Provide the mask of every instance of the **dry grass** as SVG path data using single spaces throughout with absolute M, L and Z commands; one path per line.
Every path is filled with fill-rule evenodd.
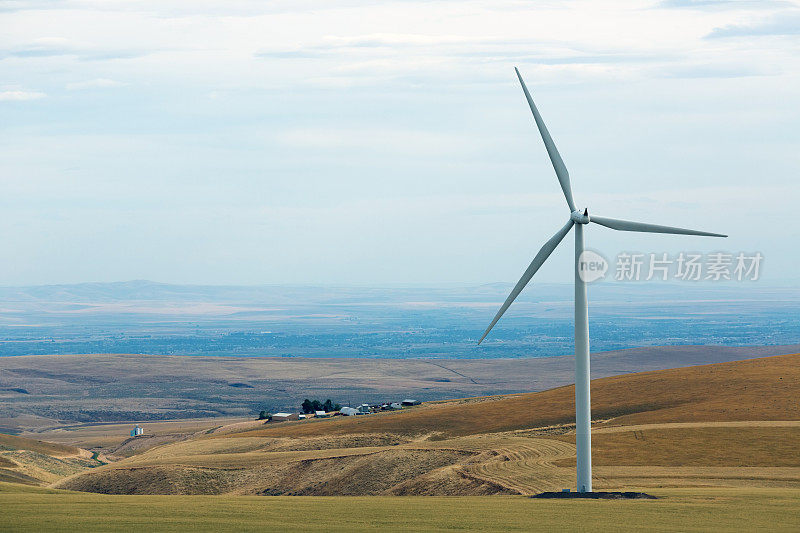
M 661 499 L 648 501 L 553 501 L 514 497 L 353 497 L 349 498 L 311 497 L 301 499 L 286 497 L 206 496 L 110 496 L 30 488 L 0 483 L 0 521 L 5 529 L 21 532 L 146 530 L 151 531 L 222 531 L 241 532 L 256 531 L 317 532 L 402 531 L 471 531 L 494 532 L 523 531 L 616 531 L 633 529 L 652 531 L 797 531 L 800 489 L 655 489 L 651 491 Z
M 299 495 L 384 494 L 466 495 L 504 493 L 528 494 L 570 487 L 574 481 L 574 446 L 562 436 L 537 437 L 525 431 L 468 436 L 441 440 L 415 440 L 395 445 L 284 451 L 295 443 L 304 447 L 305 439 L 269 439 L 257 437 L 188 441 L 157 448 L 139 456 L 62 481 L 57 487 L 96 492 L 122 494 L 291 494 Z M 729 458 L 704 456 L 702 450 L 711 450 L 717 439 L 718 428 L 664 430 L 666 437 L 658 441 L 665 449 L 640 447 L 632 432 L 600 434 L 599 439 L 624 439 L 609 451 L 609 456 L 631 454 L 647 466 L 626 465 L 618 467 L 596 458 L 595 485 L 598 489 L 619 489 L 628 486 L 749 486 L 800 487 L 800 467 L 770 464 L 770 457 L 777 456 L 776 464 L 795 464 L 790 433 L 785 448 L 779 448 L 749 466 L 740 466 Z M 670 431 L 698 431 L 694 463 L 681 464 L 680 456 L 671 462 L 676 466 L 655 466 L 681 443 L 670 442 Z M 755 458 L 763 450 L 754 431 L 755 448 L 744 452 Z M 772 427 L 767 431 L 778 432 L 788 428 Z M 661 435 L 661 430 L 653 429 L 654 434 Z
M 800 467 L 800 426 L 779 427 L 747 426 L 723 427 L 659 428 L 656 424 L 653 428 L 611 433 L 595 433 L 592 438 L 593 464 L 599 466 L 643 466 L 648 465 L 663 466 L 790 467 Z M 560 465 L 575 467 L 574 457 L 556 463 Z M 574 435 L 553 437 L 574 444 Z
M 593 466 L 593 489 L 598 490 L 619 490 L 625 487 L 637 487 L 641 489 L 672 487 L 688 487 L 707 488 L 711 487 L 768 488 L 800 488 L 800 468 L 792 467 L 696 467 L 624 466 Z
M 462 462 L 473 454 L 463 451 L 448 449 L 362 449 L 292 452 L 273 454 L 231 454 L 212 456 L 179 457 L 173 462 L 126 463 L 102 468 L 95 472 L 68 479 L 57 484 L 61 488 L 115 494 L 256 494 L 321 495 L 364 495 L 390 493 L 398 486 L 438 469 Z
M 198 433 L 191 439 L 155 447 L 129 458 L 62 481 L 58 487 L 106 493 L 234 494 L 451 494 L 532 493 L 572 486 L 574 474 L 569 458 L 575 455 L 568 426 L 545 428 L 541 426 L 573 420 L 572 387 L 531 394 L 441 402 L 393 413 L 283 424 L 239 433 Z M 619 415 L 595 428 L 594 445 L 597 488 L 619 488 L 628 485 L 800 486 L 800 423 L 781 419 L 797 420 L 796 385 L 798 355 L 630 375 L 593 381 L 595 413 Z M 677 418 L 682 424 L 659 422 L 655 425 L 619 426 L 620 420 Z M 742 411 L 765 417 L 761 421 L 741 422 Z
M 75 447 L 29 439 L 10 435 L 0 434 L 0 480 L 35 485 L 48 484 L 59 480 L 65 477 L 79 473 L 99 464 L 97 461 L 92 460 L 89 452 Z
M 92 354 L 79 355 L 0 357 L 0 372 L 5 378 L 6 386 L 31 390 L 36 394 L 0 393 L 4 409 L 0 417 L 0 427 L 34 431 L 61 426 L 66 420 L 78 424 L 103 422 L 181 419 L 188 417 L 251 416 L 262 409 L 275 410 L 297 406 L 303 398 L 357 399 L 371 403 L 412 396 L 425 400 L 452 398 L 456 396 L 482 396 L 548 389 L 568 384 L 573 380 L 573 356 L 515 359 L 416 360 L 225 357 Z M 744 358 L 797 352 L 794 346 L 775 346 L 740 348 L 713 346 L 672 346 L 644 348 L 594 354 L 592 358 L 593 376 L 601 377 L 633 372 L 737 360 Z M 237 383 L 249 383 L 253 388 L 230 386 Z M 94 444 L 76 443 L 80 447 L 94 447 Z M 118 436 L 126 437 L 127 431 L 123 429 Z M 37 438 L 52 440 L 46 435 Z
M 123 423 L 109 424 L 87 424 L 54 428 L 32 432 L 26 432 L 20 435 L 29 438 L 40 438 L 51 442 L 60 443 L 90 449 L 101 448 L 105 450 L 114 450 L 125 442 L 130 440 L 130 431 L 137 422 L 132 421 Z M 237 417 L 235 418 L 208 418 L 139 422 L 145 429 L 145 442 L 151 437 L 176 439 L 204 432 L 210 432 L 228 426 L 235 426 L 242 423 L 252 425 L 254 420 Z
M 7 449 L 16 450 L 18 449 L 27 450 L 56 457 L 62 457 L 75 456 L 80 454 L 79 448 L 71 446 L 10 435 L 0 433 L 0 450 Z
M 800 402 L 796 401 L 800 376 L 800 354 L 788 355 L 611 377 L 592 381 L 592 414 L 595 419 L 613 419 L 617 425 L 668 422 L 749 420 L 800 420 Z M 444 402 L 400 412 L 353 418 L 284 423 L 278 426 L 240 433 L 233 436 L 284 436 L 301 437 L 366 433 L 388 433 L 405 436 L 438 433 L 448 437 L 531 428 L 574 422 L 574 387 L 570 386 L 534 393 L 513 395 L 490 401 L 461 403 L 457 402 Z

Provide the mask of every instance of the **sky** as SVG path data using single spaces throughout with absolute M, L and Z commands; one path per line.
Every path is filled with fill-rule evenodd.
M 147 279 L 175 283 L 226 284 L 430 284 L 516 281 L 540 246 L 569 218 L 568 210 L 513 70 L 519 66 L 569 170 L 576 203 L 599 215 L 729 233 L 728 239 L 623 233 L 592 225 L 586 231 L 586 245 L 611 258 L 621 252 L 762 252 L 764 283 L 800 285 L 797 216 L 800 162 L 800 3 L 787 1 L 539 2 L 501 1 L 244 1 L 0 0 L 0 286 Z M 535 279 L 547 282 L 571 281 L 572 244 L 569 236 Z

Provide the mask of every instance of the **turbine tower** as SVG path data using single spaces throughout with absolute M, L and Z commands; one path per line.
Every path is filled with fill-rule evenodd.
M 574 308 L 575 364 L 576 443 L 577 453 L 577 492 L 592 492 L 591 459 L 591 449 L 590 368 L 587 291 L 586 284 L 581 276 L 581 257 L 584 250 L 584 226 L 592 222 L 615 230 L 639 232 L 677 234 L 719 237 L 727 237 L 721 234 L 589 215 L 588 208 L 577 210 L 573 200 L 568 171 L 518 70 L 514 68 L 553 166 L 570 211 L 570 217 L 564 226 L 542 246 L 493 319 L 478 343 L 482 342 L 497 322 L 566 235 L 575 226 L 575 265 L 574 278 L 575 300 Z

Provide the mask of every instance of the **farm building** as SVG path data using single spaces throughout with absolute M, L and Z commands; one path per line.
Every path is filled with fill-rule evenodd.
M 331 414 L 321 410 L 317 410 L 319 411 L 315 411 L 315 417 L 318 418 L 326 418 L 331 416 Z
M 143 435 L 144 431 L 143 428 L 136 424 L 135 428 L 130 431 L 130 436 L 134 437 Z
M 299 415 L 296 413 L 292 413 L 280 412 L 272 415 L 271 421 L 276 422 L 292 420 L 299 420 Z
M 412 399 L 405 399 L 401 402 L 402 406 L 412 406 L 419 405 L 422 403 L 418 400 Z
M 372 410 L 369 404 L 362 404 L 357 408 L 360 414 L 367 414 L 372 412 Z
M 343 415 L 348 416 L 354 416 L 360 414 L 359 410 L 351 407 L 342 407 L 339 412 Z

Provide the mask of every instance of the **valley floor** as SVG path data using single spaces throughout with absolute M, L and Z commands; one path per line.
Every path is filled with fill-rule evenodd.
M 615 501 L 576 501 L 536 500 L 519 496 L 471 497 L 344 497 L 164 496 L 120 496 L 80 493 L 0 483 L 0 522 L 3 530 L 20 532 L 145 530 L 150 531 L 323 531 L 327 532 L 384 531 L 617 531 L 631 529 L 642 531 L 797 531 L 800 526 L 800 489 L 751 488 L 657 489 L 650 490 L 659 500 Z

